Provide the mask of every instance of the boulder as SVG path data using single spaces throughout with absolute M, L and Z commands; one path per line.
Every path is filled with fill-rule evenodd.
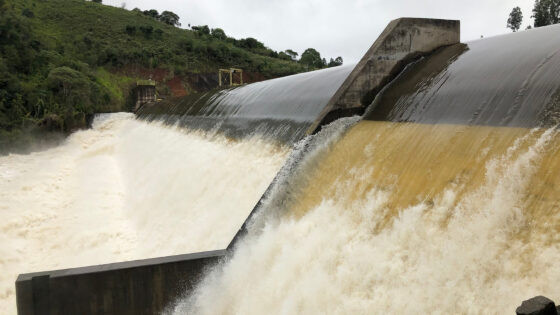
M 516 309 L 516 315 L 558 315 L 557 310 L 553 301 L 543 296 L 537 296 L 522 302 L 521 306 Z

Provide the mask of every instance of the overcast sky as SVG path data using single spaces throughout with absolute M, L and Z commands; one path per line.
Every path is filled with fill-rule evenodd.
M 254 37 L 272 49 L 279 51 L 291 48 L 299 53 L 310 47 L 317 49 L 326 58 L 342 56 L 346 64 L 357 62 L 391 20 L 400 17 L 422 17 L 452 19 L 459 19 L 461 23 L 461 38 L 463 42 L 476 39 L 510 32 L 506 27 L 507 17 L 513 7 L 520 6 L 524 16 L 522 29 L 532 23 L 531 12 L 534 0 L 427 0 L 423 1 L 405 0 L 221 0 L 104 0 L 103 3 L 118 6 L 126 2 L 126 8 L 155 9 L 161 12 L 165 10 L 172 11 L 179 15 L 184 28 L 188 25 L 208 25 L 212 28 L 221 27 L 228 36 L 239 38 Z

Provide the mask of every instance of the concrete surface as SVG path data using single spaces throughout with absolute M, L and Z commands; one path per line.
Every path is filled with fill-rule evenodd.
M 400 18 L 391 21 L 360 61 L 331 99 L 316 121 L 308 130 L 308 135 L 316 132 L 320 126 L 330 122 L 340 117 L 363 113 L 365 109 L 373 100 L 376 94 L 397 75 L 407 64 L 420 56 L 427 54 L 440 47 L 460 43 L 460 21 L 456 20 L 427 19 L 423 18 Z
M 226 250 L 173 256 L 94 266 L 19 275 L 16 284 L 17 310 L 19 315 L 66 314 L 159 314 L 179 296 L 193 287 L 203 274 L 206 268 L 210 268 L 225 256 Z

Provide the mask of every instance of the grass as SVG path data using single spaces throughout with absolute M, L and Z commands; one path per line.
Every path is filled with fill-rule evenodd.
M 177 73 L 191 73 L 214 72 L 221 67 L 237 66 L 249 71 L 261 72 L 265 77 L 274 77 L 306 71 L 305 67 L 294 61 L 260 55 L 250 50 L 234 46 L 233 38 L 220 39 L 194 31 L 179 28 L 165 24 L 143 14 L 124 9 L 81 0 L 50 0 L 46 1 L 28 0 L 12 0 L 19 10 L 27 9 L 33 12 L 35 17 L 30 19 L 34 31 L 48 49 L 55 50 L 64 50 L 65 55 L 78 59 L 90 65 L 98 64 L 117 67 L 127 64 L 140 64 L 147 67 L 159 67 L 173 70 Z M 134 28 L 133 32 L 126 32 L 127 26 Z M 140 29 L 151 29 L 151 32 L 145 32 Z

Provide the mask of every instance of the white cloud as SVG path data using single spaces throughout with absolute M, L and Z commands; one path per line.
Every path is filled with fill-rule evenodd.
M 514 6 L 520 6 L 524 15 L 523 29 L 532 22 L 530 18 L 533 0 L 474 0 L 470 1 L 448 0 L 428 0 L 424 1 L 404 0 L 383 1 L 377 0 L 196 0 L 175 1 L 171 0 L 106 0 L 103 3 L 118 6 L 124 1 L 128 9 L 138 7 L 142 9 L 170 10 L 178 14 L 185 28 L 189 22 L 192 25 L 208 25 L 212 28 L 219 27 L 224 29 L 227 35 L 237 38 L 253 37 L 263 42 L 269 47 L 275 50 L 293 49 L 300 53 L 310 47 L 316 48 L 325 58 L 342 56 L 346 63 L 357 62 L 381 32 L 390 20 L 400 17 L 423 17 L 453 19 L 461 20 L 461 30 L 462 41 L 467 41 L 509 32 L 506 26 L 507 17 Z

